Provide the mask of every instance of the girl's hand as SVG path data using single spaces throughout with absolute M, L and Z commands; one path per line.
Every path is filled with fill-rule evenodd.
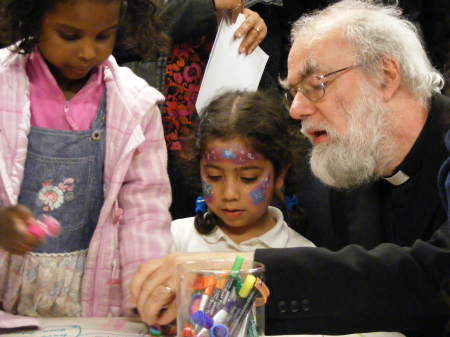
M 241 44 L 239 51 L 241 53 L 251 54 L 258 45 L 263 41 L 267 34 L 267 26 L 264 21 L 259 15 L 258 13 L 253 11 L 249 9 L 244 9 L 243 13 L 246 18 L 245 20 L 235 33 L 235 38 L 245 37 Z
M 0 247 L 12 254 L 23 255 L 30 251 L 43 242 L 43 239 L 35 236 L 28 232 L 28 227 L 36 221 L 26 206 L 18 205 L 17 206 L 5 207 L 0 209 Z

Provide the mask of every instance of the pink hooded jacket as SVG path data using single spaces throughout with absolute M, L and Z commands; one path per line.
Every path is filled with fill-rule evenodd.
M 131 315 L 129 283 L 137 267 L 147 260 L 162 257 L 169 251 L 171 245 L 169 208 L 171 200 L 170 184 L 166 169 L 167 155 L 158 103 L 163 100 L 163 96 L 127 68 L 118 66 L 112 55 L 105 63 L 104 78 L 107 92 L 106 149 L 104 179 L 104 202 L 96 229 L 89 247 L 82 287 L 82 316 Z M 25 68 L 27 56 L 13 53 L 7 49 L 0 49 L 0 207 L 17 204 L 27 153 L 27 136 L 30 130 L 30 104 L 29 83 Z M 5 271 L 9 261 L 9 254 L 0 249 L 0 303 L 7 288 Z

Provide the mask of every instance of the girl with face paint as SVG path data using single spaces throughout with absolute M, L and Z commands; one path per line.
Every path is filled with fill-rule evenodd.
M 301 211 L 288 191 L 295 190 L 294 178 L 299 176 L 297 172 L 299 164 L 294 164 L 303 152 L 304 146 L 299 136 L 298 129 L 292 132 L 288 116 L 278 98 L 268 93 L 254 92 L 229 92 L 218 97 L 205 108 L 197 126 L 196 138 L 187 143 L 189 161 L 184 166 L 201 184 L 201 197 L 197 200 L 196 217 L 173 220 L 171 229 L 174 240 L 174 250 L 190 252 L 199 251 L 246 251 L 258 248 L 270 248 L 308 246 L 314 246 L 311 242 L 288 227 L 281 209 L 270 205 L 275 201 L 282 206 L 283 201 L 289 200 L 289 206 L 284 210 L 290 221 L 301 221 Z

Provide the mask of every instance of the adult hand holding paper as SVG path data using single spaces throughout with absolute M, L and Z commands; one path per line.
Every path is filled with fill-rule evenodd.
M 231 24 L 224 19 L 220 22 L 215 40 L 205 71 L 196 104 L 196 108 L 199 113 L 216 95 L 229 90 L 256 90 L 269 57 L 261 48 L 257 47 L 252 54 L 248 55 L 239 53 L 239 49 L 242 39 L 235 39 L 234 34 L 235 32 L 245 20 L 244 15 L 239 15 L 235 23 Z

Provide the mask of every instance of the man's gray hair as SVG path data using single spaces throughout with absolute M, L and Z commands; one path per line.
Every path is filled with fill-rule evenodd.
M 294 23 L 291 36 L 292 42 L 300 40 L 302 45 L 310 45 L 326 37 L 329 33 L 342 31 L 344 37 L 353 49 L 355 64 L 361 64 L 376 80 L 381 81 L 381 69 L 376 65 L 384 58 L 395 58 L 399 63 L 403 83 L 408 87 L 411 92 L 419 96 L 425 106 L 433 92 L 440 92 L 444 84 L 443 76 L 431 65 L 423 46 L 420 36 L 416 27 L 413 23 L 402 17 L 402 11 L 395 5 L 382 5 L 369 0 L 342 0 L 324 9 L 302 16 L 298 21 Z

